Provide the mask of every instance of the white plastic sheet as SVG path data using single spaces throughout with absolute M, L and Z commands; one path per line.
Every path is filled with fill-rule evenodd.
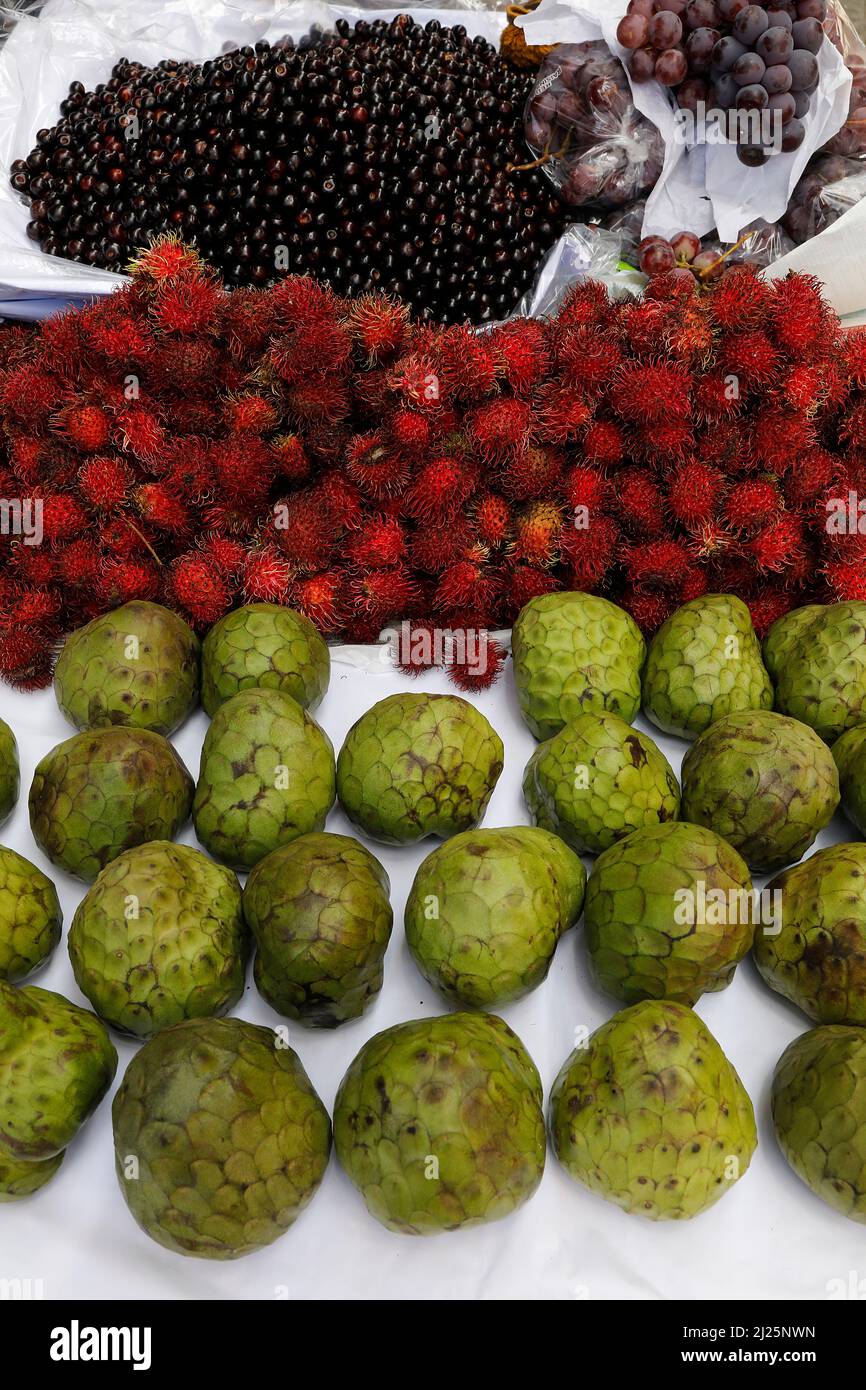
M 550 1153 L 542 1185 L 531 1201 L 512 1217 L 487 1227 L 422 1239 L 394 1235 L 375 1223 L 333 1157 L 320 1192 L 292 1229 L 272 1246 L 239 1262 L 217 1263 L 180 1257 L 160 1248 L 139 1230 L 126 1208 L 115 1177 L 108 1098 L 79 1136 L 55 1180 L 33 1199 L 0 1207 L 0 1279 L 41 1279 L 44 1298 L 181 1299 L 526 1299 L 530 1300 L 755 1298 L 779 1300 L 835 1298 L 866 1275 L 862 1230 L 817 1200 L 788 1169 L 777 1149 L 769 1120 L 768 1097 L 773 1068 L 784 1047 L 808 1026 L 805 1018 L 764 985 L 747 959 L 726 991 L 702 998 L 697 1009 L 735 1064 L 756 1106 L 760 1144 L 747 1174 L 715 1208 L 690 1223 L 652 1223 L 624 1213 L 571 1182 Z M 391 875 L 395 922 L 380 998 L 363 1018 L 330 1033 L 291 1027 L 291 1040 L 329 1110 L 343 1071 L 368 1037 L 393 1023 L 447 1010 L 419 974 L 406 948 L 401 921 L 404 903 L 415 870 L 435 842 L 398 849 L 367 842 Z M 500 1011 L 529 1047 L 548 1091 L 580 1025 L 595 1029 L 615 1011 L 616 1003 L 597 992 L 588 978 L 580 925 L 561 939 L 548 980 L 528 997 Z M 50 692 L 24 696 L 0 687 L 0 710 L 17 734 L 21 750 L 23 796 L 1 839 L 35 862 L 57 881 L 65 914 L 64 939 L 37 983 L 83 1004 L 66 955 L 66 931 L 84 886 L 54 869 L 35 847 L 27 822 L 26 793 L 36 763 L 51 747 L 71 734 Z M 487 826 L 527 823 L 519 785 L 535 742 L 519 719 L 509 665 L 492 691 L 473 698 L 505 740 L 505 769 L 485 817 Z M 361 667 L 336 655 L 329 692 L 316 715 L 338 748 L 352 722 L 378 699 L 407 687 L 407 679 L 383 667 L 377 651 L 360 650 Z M 207 719 L 199 711 L 172 740 L 194 775 Z M 236 1015 L 272 1027 L 281 1022 L 249 983 Z M 638 720 L 661 744 L 676 769 L 686 746 Z M 412 689 L 454 692 L 440 672 L 420 677 Z M 839 818 L 820 837 L 820 845 L 851 838 L 851 827 Z M 132 1041 L 118 1039 L 119 1078 L 136 1049 Z M 327 818 L 329 831 L 356 833 L 337 809 Z

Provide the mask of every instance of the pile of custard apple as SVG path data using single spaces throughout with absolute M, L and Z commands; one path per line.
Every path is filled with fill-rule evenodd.
M 504 1218 L 529 1200 L 541 1181 L 548 1144 L 575 1181 L 628 1212 L 659 1220 L 693 1218 L 721 1199 L 747 1170 L 757 1142 L 753 1107 L 735 1068 L 693 1008 L 704 992 L 723 990 L 749 952 L 765 982 L 815 1024 L 783 1053 L 772 1086 L 772 1118 L 784 1157 L 815 1193 L 853 1219 L 866 1222 L 866 842 L 866 763 L 866 602 L 813 605 L 781 617 L 760 646 L 745 605 L 730 595 L 703 596 L 676 610 L 648 645 L 628 614 L 603 598 L 569 592 L 532 599 L 512 632 L 513 686 L 523 719 L 538 741 L 522 778 L 528 825 L 481 826 L 506 756 L 501 737 L 466 698 L 408 690 L 381 700 L 356 720 L 338 753 L 313 713 L 330 683 L 329 648 L 303 615 L 261 602 L 227 613 L 201 642 L 175 613 L 134 601 L 74 632 L 58 657 L 55 692 L 75 732 L 38 763 L 28 795 L 32 836 L 50 863 L 88 885 L 66 933 L 74 979 L 93 1012 L 24 981 L 48 959 L 62 937 L 61 911 L 54 883 L 23 856 L 0 846 L 0 1202 L 29 1198 L 53 1178 L 69 1145 L 111 1086 L 118 1062 L 109 1029 L 141 1041 L 112 1103 L 118 1179 L 132 1214 L 146 1233 L 173 1252 L 215 1259 L 238 1258 L 277 1239 L 315 1196 L 334 1144 L 339 1162 L 376 1219 L 395 1232 L 429 1234 Z M 361 1017 L 381 992 L 393 922 L 389 880 L 374 845 L 407 845 L 433 837 L 441 841 L 419 866 L 404 911 L 405 940 L 416 966 L 454 1011 L 398 1024 L 368 1038 L 344 1076 L 330 1117 L 279 1024 L 267 1029 L 227 1016 L 241 998 L 251 956 L 256 987 L 279 1019 L 328 1030 Z M 544 984 L 559 941 L 583 917 L 579 951 L 587 973 L 620 1009 L 564 1061 L 544 1111 L 541 1078 L 523 1043 L 495 1011 Z M 211 719 L 195 778 L 168 739 L 200 702 Z M 0 818 L 10 813 L 20 793 L 16 739 L 0 720 Z M 689 741 L 679 780 L 655 740 L 632 725 L 640 710 L 660 730 Z M 840 807 L 853 838 L 803 858 Z M 338 800 L 358 838 L 324 828 Z M 201 850 L 175 841 L 190 817 Z M 754 889 L 755 873 L 774 875 L 764 893 Z

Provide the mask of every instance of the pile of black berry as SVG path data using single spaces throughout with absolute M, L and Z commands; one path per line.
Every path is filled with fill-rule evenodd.
M 381 288 L 407 299 L 419 316 L 446 322 L 497 319 L 511 310 L 564 225 L 566 214 L 539 170 L 509 171 L 508 165 L 524 162 L 523 109 L 533 78 L 507 65 L 488 42 L 434 21 L 422 26 L 403 15 L 391 21 L 337 23 L 336 31 L 299 45 L 258 43 L 200 64 L 167 60 L 150 69 L 123 59 L 92 93 L 73 82 L 56 126 L 38 132 L 36 148 L 12 167 L 12 185 L 30 201 L 29 234 L 48 254 L 118 270 L 157 233 L 173 230 L 195 243 L 231 285 L 264 285 L 285 273 L 311 273 L 344 296 Z

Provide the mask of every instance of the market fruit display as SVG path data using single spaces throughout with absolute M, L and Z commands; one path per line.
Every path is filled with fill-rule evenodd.
M 511 634 L 514 676 L 522 717 L 537 738 L 547 740 L 578 714 L 612 712 L 630 723 L 640 709 L 640 675 L 646 652 L 644 639 L 630 615 L 606 599 L 577 592 L 536 596 L 520 611 Z
M 839 776 L 831 752 L 814 731 L 800 721 L 770 711 L 758 710 L 726 715 L 709 726 L 690 747 L 682 764 L 682 818 L 713 830 L 738 850 L 752 871 L 769 872 L 800 859 L 830 821 L 839 804 Z
M 55 1157 L 67 1147 L 108 1090 L 117 1068 L 117 1055 L 103 1024 L 91 1013 L 58 994 L 29 985 L 19 989 L 0 980 L 0 1160 L 37 1163 Z
M 363 1197 L 371 1214 L 390 1230 L 415 1235 L 428 1235 L 503 1219 L 531 1198 L 540 1183 L 545 1163 L 545 1138 L 541 1081 L 532 1060 L 517 1035 L 496 1015 L 459 1012 L 398 1024 L 375 1035 L 361 1049 L 341 1081 L 334 1107 L 334 1144 L 340 1164 Z
M 508 627 L 531 598 L 566 590 L 594 591 L 618 602 L 649 635 L 682 603 L 707 592 L 737 594 L 747 603 L 760 636 L 781 614 L 816 598 L 857 599 L 864 576 L 857 534 L 828 532 L 825 498 L 857 486 L 863 328 L 844 333 L 813 280 L 801 273 L 771 283 L 741 265 L 705 289 L 692 274 L 654 276 L 642 300 L 612 299 L 603 283 L 580 279 L 549 319 L 516 319 L 485 332 L 414 324 L 404 303 L 379 295 L 343 300 L 302 276 L 289 276 L 267 290 L 227 290 L 195 252 L 165 238 L 138 257 L 129 285 L 84 311 L 72 310 L 34 329 L 1 325 L 0 414 L 6 446 L 7 495 L 29 497 L 39 485 L 46 546 L 0 546 L 0 677 L 29 691 L 49 683 L 59 637 L 132 598 L 164 602 L 201 634 L 239 603 L 276 602 L 304 613 L 328 639 L 373 643 L 389 627 L 462 635 Z M 468 663 L 433 641 L 412 667 L 444 665 L 464 690 L 492 683 L 502 660 Z M 141 385 L 136 402 L 123 393 L 131 369 Z
M 68 946 L 75 982 L 102 1019 L 121 1031 L 143 1039 L 186 1018 L 224 1014 L 239 1001 L 244 988 L 249 943 L 242 913 L 241 888 L 234 874 L 190 846 L 156 841 L 126 851 L 107 866 L 78 906 L 69 931 Z
M 12 849 L 0 845 L 0 979 L 16 984 L 26 978 L 47 960 L 60 941 L 62 922 L 62 913 L 56 890 L 50 879 L 32 863 Z
M 432 852 L 418 868 L 405 908 L 406 939 L 414 959 L 424 977 L 452 1003 L 489 1009 L 516 1000 L 537 987 L 546 977 L 560 937 L 579 918 L 585 894 L 586 874 L 578 855 L 545 829 L 517 828 L 470 830 L 454 837 Z
M 116 724 L 168 735 L 178 727 L 198 703 L 200 643 L 183 618 L 160 605 L 144 601 L 132 601 L 74 631 L 65 641 L 55 668 L 54 687 L 58 705 L 67 718 L 82 731 Z
M 752 1104 L 734 1067 L 702 1020 L 689 1008 L 674 1002 L 644 1001 L 617 1013 L 566 1060 L 555 1082 L 550 1098 L 549 1123 L 554 1152 L 572 1178 L 627 1212 L 658 1220 L 691 1219 L 715 1204 L 747 1170 L 758 1141 Z
M 866 1024 L 866 897 L 863 886 L 866 879 L 866 846 L 856 843 L 831 845 L 771 880 L 766 890 L 778 898 L 780 918 L 773 928 L 757 927 L 753 950 L 755 962 L 767 984 L 799 1007 L 811 1019 L 819 1023 Z
M 773 687 L 761 657 L 761 650 L 747 605 L 732 594 L 710 594 L 685 603 L 663 623 L 650 643 L 643 675 L 643 707 L 646 714 L 662 731 L 693 738 L 722 716 L 745 710 L 767 710 L 773 707 Z
M 749 870 L 741 856 L 717 834 L 703 827 L 677 822 L 636 831 L 599 856 L 588 880 L 584 912 L 585 939 L 592 973 L 601 990 L 628 1004 L 645 999 L 666 999 L 691 1006 L 705 992 L 726 989 L 738 964 L 752 946 L 757 916 Z
M 329 1118 L 297 1055 L 270 1030 L 236 1019 L 191 1019 L 164 1030 L 144 1045 L 132 1059 L 112 1105 L 116 1170 L 122 1193 L 137 1223 L 155 1242 L 179 1254 L 219 1260 L 238 1258 L 271 1244 L 291 1226 L 316 1193 L 328 1163 L 331 1135 Z
M 866 837 L 866 724 L 860 724 L 846 731 L 832 745 L 831 751 L 839 774 L 841 809 L 862 836 Z
M 633 101 L 624 67 L 602 41 L 560 44 L 541 62 L 536 82 L 526 107 L 524 134 L 531 153 L 556 186 L 560 196 L 569 207 L 617 208 L 646 196 L 658 181 L 664 161 L 664 142 L 658 128 L 639 111 Z
M 779 619 L 771 628 L 764 642 L 764 660 L 775 685 L 775 709 L 808 724 L 828 743 L 866 719 L 866 602 L 853 601 L 827 605 L 809 605 Z
M 864 1097 L 866 1090 L 866 1028 L 828 1023 L 795 1039 L 781 1056 L 774 1075 L 772 1090 L 772 1117 L 778 1144 L 793 1170 L 819 1198 L 853 1221 L 866 1222 L 866 1131 L 863 1119 Z
M 680 807 L 680 789 L 672 767 L 652 739 L 615 714 L 586 714 L 574 716 L 558 733 L 538 746 L 526 766 L 522 790 L 533 823 L 556 834 L 578 852 L 599 853 L 639 828 L 678 819 Z
M 20 775 L 17 742 L 11 728 L 0 718 L 0 824 L 8 818 L 17 802 L 20 788 Z
M 361 1015 L 377 996 L 383 984 L 383 963 L 393 924 L 393 914 L 389 899 L 390 880 L 382 864 L 359 842 L 347 836 L 313 832 L 275 850 L 252 869 L 243 892 L 243 912 L 256 942 L 255 983 L 260 993 L 277 1012 L 311 1027 L 331 1028 Z
M 236 869 L 248 869 L 279 846 L 309 832 L 321 830 L 335 798 L 334 752 L 329 738 L 312 717 L 295 699 L 279 690 L 251 688 L 240 692 L 218 707 L 204 740 L 192 811 L 196 836 L 213 857 Z
M 434 835 L 445 838 L 476 826 L 482 819 L 503 767 L 504 751 L 501 739 L 481 712 L 461 697 L 407 692 L 393 695 L 376 703 L 350 728 L 337 759 L 337 793 L 342 807 L 353 822 L 370 837 L 387 843 L 406 844 Z
M 315 709 L 327 689 L 330 672 L 330 658 L 327 646 L 309 620 L 301 614 L 275 604 L 257 603 L 244 606 L 224 616 L 209 630 L 202 647 L 202 706 L 211 718 L 224 702 L 241 691 L 252 687 L 276 689 L 292 697 L 306 709 Z
M 52 1179 L 59 1169 L 65 1156 L 65 1149 L 56 1155 L 41 1161 L 30 1162 L 11 1159 L 0 1153 L 0 1204 L 21 1200 L 34 1194 L 46 1185 Z
M 40 132 L 30 155 L 12 162 L 11 185 L 29 201 L 28 234 L 49 254 L 118 271 L 157 232 L 177 230 L 198 243 L 233 285 L 263 285 L 286 271 L 315 274 L 343 294 L 382 289 L 407 298 L 416 315 L 450 321 L 500 319 L 511 311 L 564 224 L 558 202 L 538 172 L 513 169 L 522 159 L 522 113 L 532 80 L 506 63 L 485 39 L 470 37 L 462 25 L 421 24 L 403 14 L 388 20 L 337 20 L 332 31 L 239 47 L 201 63 L 166 58 L 152 67 L 123 58 L 94 90 L 73 81 L 56 122 Z
M 53 863 L 87 882 L 94 880 L 102 868 L 124 851 L 147 841 L 173 838 L 189 818 L 195 784 L 174 747 L 162 736 L 146 729 L 110 727 L 77 734 L 52 749 L 37 765 L 29 793 L 30 824 L 35 841 Z

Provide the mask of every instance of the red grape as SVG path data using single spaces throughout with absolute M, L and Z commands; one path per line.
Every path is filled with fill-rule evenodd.
M 649 22 L 649 42 L 654 48 L 663 50 L 672 48 L 682 40 L 683 30 L 682 23 L 678 16 L 667 11 L 659 11 Z
M 678 262 L 692 262 L 700 251 L 701 247 L 700 239 L 694 233 L 683 231 L 678 233 L 670 239 L 670 245 Z
M 788 153 L 793 152 L 801 146 L 805 137 L 805 128 L 801 120 L 793 119 L 783 129 L 781 148 L 782 152 Z
M 721 37 L 718 29 L 702 27 L 693 31 L 689 36 L 686 43 L 686 53 L 692 72 L 701 75 L 709 71 L 712 53 L 715 45 Z
M 696 113 L 700 101 L 708 105 L 709 91 L 707 84 L 702 78 L 694 77 L 686 80 L 679 85 L 676 95 L 679 107 Z
M 731 74 L 738 86 L 742 87 L 758 83 L 762 80 L 765 70 L 765 65 L 762 59 L 755 53 L 748 52 L 740 56 L 734 64 L 731 70 Z
M 749 0 L 719 0 L 719 8 L 721 19 L 731 24 L 741 10 L 747 7 Z
M 789 13 L 785 10 L 773 9 L 767 9 L 767 15 L 769 27 L 780 27 L 784 28 L 790 32 L 793 26 L 793 21 Z
M 797 13 L 799 18 L 814 18 L 822 22 L 826 17 L 826 5 L 825 0 L 798 0 L 797 7 Z
M 649 20 L 641 15 L 633 14 L 624 16 L 619 23 L 616 33 L 617 40 L 623 47 L 634 50 L 640 48 L 647 42 L 649 27 Z
M 686 28 L 692 31 L 704 28 L 715 28 L 720 21 L 720 17 L 716 0 L 690 0 L 685 16 L 685 22 Z
M 688 0 L 655 0 L 654 8 L 656 12 L 671 12 L 678 16 L 683 14 L 687 8 Z
M 693 271 L 699 272 L 703 281 L 712 281 L 721 277 L 725 269 L 725 262 L 720 260 L 719 253 L 712 250 L 702 250 L 694 259 L 692 263 Z
M 752 84 L 741 87 L 737 96 L 737 108 L 748 110 L 762 110 L 766 108 L 769 101 L 769 97 L 765 87 L 759 84 Z
M 807 91 L 817 82 L 819 70 L 817 59 L 814 54 L 803 49 L 795 49 L 790 56 L 789 65 L 792 76 L 791 88 L 795 91 Z
M 713 64 L 723 73 L 730 71 L 738 59 L 746 53 L 746 48 L 731 36 L 720 39 L 713 49 L 712 58 Z
M 678 49 L 668 49 L 660 53 L 655 63 L 655 76 L 662 85 L 672 87 L 683 81 L 687 75 L 688 66 L 684 51 Z
M 643 49 L 633 51 L 627 61 L 628 68 L 633 80 L 639 84 L 651 80 L 655 74 L 655 60 L 651 51 Z
M 761 145 L 745 145 L 739 144 L 737 148 L 738 159 L 744 164 L 750 167 L 760 167 L 767 163 L 770 157 L 768 150 Z
M 794 95 L 789 92 L 771 94 L 767 107 L 771 111 L 780 113 L 782 126 L 786 124 L 796 116 L 796 103 Z
M 638 263 L 641 271 L 650 276 L 662 273 L 673 268 L 677 262 L 671 243 L 658 236 L 649 236 L 642 241 L 638 248 Z
M 811 97 L 809 93 L 803 92 L 798 92 L 794 94 L 795 100 L 795 115 L 798 119 L 802 119 L 809 111 L 811 104 Z
M 750 4 L 736 16 L 733 25 L 733 34 L 739 41 L 748 46 L 753 45 L 758 38 L 769 26 L 766 11 L 755 4 Z
M 732 109 L 735 105 L 739 88 L 733 77 L 727 72 L 718 77 L 715 84 L 716 98 L 716 104 L 723 109 Z
M 792 85 L 792 73 L 790 68 L 782 63 L 767 68 L 764 75 L 763 83 L 767 91 L 772 95 L 790 92 Z
M 780 26 L 776 26 L 766 29 L 756 41 L 755 49 L 768 65 L 783 63 L 787 62 L 793 51 L 794 46 L 792 34 Z
M 649 19 L 654 12 L 654 0 L 629 0 L 628 9 L 627 13 L 630 15 L 639 15 Z

